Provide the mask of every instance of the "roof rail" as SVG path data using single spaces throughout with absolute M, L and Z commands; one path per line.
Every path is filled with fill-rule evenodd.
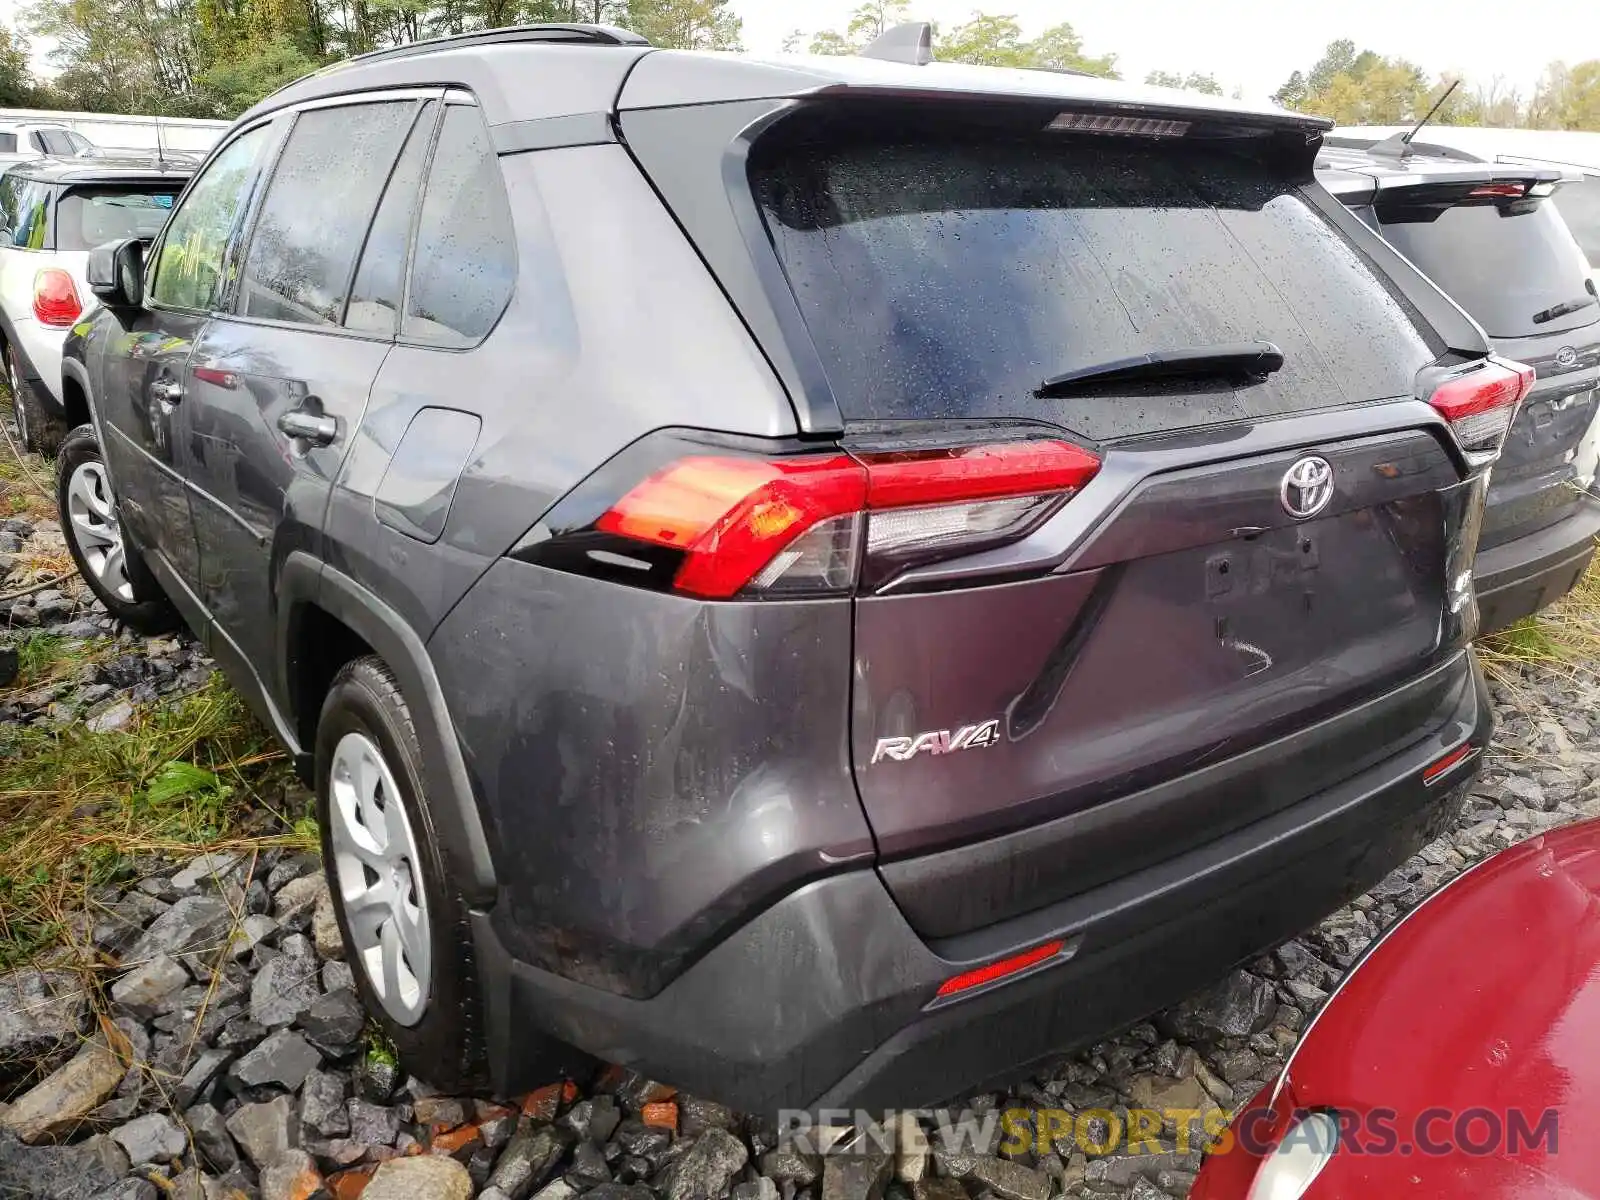
M 545 23 L 511 26 L 424 40 L 353 56 L 342 63 L 366 62 L 406 57 L 439 49 L 523 42 L 565 43 L 583 45 L 630 46 L 649 46 L 648 40 L 631 31 L 606 25 L 588 24 Z
M 926 22 L 910 22 L 889 27 L 859 52 L 857 56 L 920 66 L 932 62 L 932 25 Z

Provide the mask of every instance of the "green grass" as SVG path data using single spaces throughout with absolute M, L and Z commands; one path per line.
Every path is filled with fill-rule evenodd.
M 89 892 L 102 883 L 135 876 L 137 863 L 151 857 L 182 858 L 206 848 L 282 843 L 310 848 L 316 843 L 295 825 L 301 814 L 276 812 L 289 778 L 284 756 L 219 676 L 203 689 L 170 705 L 149 708 L 123 731 L 91 732 L 79 723 L 53 730 L 0 724 L 0 818 L 7 835 L 0 847 L 0 967 L 25 961 L 61 941 L 70 914 L 89 908 Z
M 1525 666 L 1534 665 L 1592 678 L 1600 676 L 1600 558 L 1583 577 L 1568 595 L 1545 611 L 1523 620 L 1498 633 L 1482 639 L 1478 648 L 1487 668 L 1504 682 Z
M 4 699 L 8 692 L 24 692 L 67 679 L 90 663 L 106 657 L 115 649 L 114 644 L 107 639 L 78 640 L 38 631 L 27 631 L 11 640 L 19 654 L 19 675 L 10 689 L 0 689 L 0 699 Z

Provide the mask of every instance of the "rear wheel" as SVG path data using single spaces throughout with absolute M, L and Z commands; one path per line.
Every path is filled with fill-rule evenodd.
M 369 1012 L 380 1022 L 410 1072 L 451 1093 L 486 1085 L 475 970 L 467 906 L 440 852 L 434 819 L 422 787 L 422 751 L 408 707 L 388 666 L 374 656 L 347 663 L 336 675 L 323 705 L 316 740 L 316 787 L 323 851 L 338 920 L 357 986 Z
M 67 423 L 45 408 L 36 391 L 23 375 L 14 346 L 7 344 L 5 348 L 5 368 L 15 419 L 23 449 L 46 455 L 55 455 L 68 431 Z
M 57 504 L 67 547 L 82 578 L 111 615 L 140 632 L 164 632 L 178 626 L 179 617 L 134 547 L 124 538 L 111 485 L 92 425 L 84 425 L 71 432 L 60 445 L 57 466 Z

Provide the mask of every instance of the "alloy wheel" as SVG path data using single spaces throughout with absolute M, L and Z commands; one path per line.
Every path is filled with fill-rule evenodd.
M 87 567 L 102 588 L 123 601 L 133 603 L 135 599 L 133 586 L 127 570 L 126 551 L 109 481 L 102 462 L 92 460 L 81 463 L 70 476 L 67 489 L 68 526 Z
M 417 847 L 394 776 L 375 743 L 363 733 L 345 733 L 333 751 L 329 789 L 329 829 L 335 879 L 351 939 L 353 953 L 386 1013 L 402 1025 L 412 1025 L 421 1018 L 429 997 L 431 943 L 426 896 L 420 871 Z

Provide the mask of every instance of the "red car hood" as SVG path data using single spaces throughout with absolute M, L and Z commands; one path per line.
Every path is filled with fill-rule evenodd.
M 1589 821 L 1537 837 L 1494 856 L 1443 889 L 1391 931 L 1342 986 L 1315 1020 L 1287 1068 L 1287 1084 L 1300 1108 L 1333 1108 L 1361 1115 L 1390 1111 L 1397 1142 L 1390 1153 L 1347 1153 L 1347 1140 L 1306 1194 L 1306 1200 L 1472 1197 L 1482 1200 L 1600 1196 L 1600 1139 L 1591 1134 L 1600 1112 L 1600 821 Z M 1486 1147 L 1494 1120 L 1505 1134 L 1518 1117 L 1530 1131 L 1554 1119 L 1555 1146 L 1536 1138 Z M 1443 1153 L 1425 1153 L 1453 1140 L 1459 1143 Z M 1462 1121 L 1468 1121 L 1465 1138 L 1452 1137 Z M 1382 1148 L 1367 1130 L 1356 1137 Z M 1420 1122 L 1427 1142 L 1414 1140 Z M 1470 1119 L 1470 1109 L 1492 1115 Z

